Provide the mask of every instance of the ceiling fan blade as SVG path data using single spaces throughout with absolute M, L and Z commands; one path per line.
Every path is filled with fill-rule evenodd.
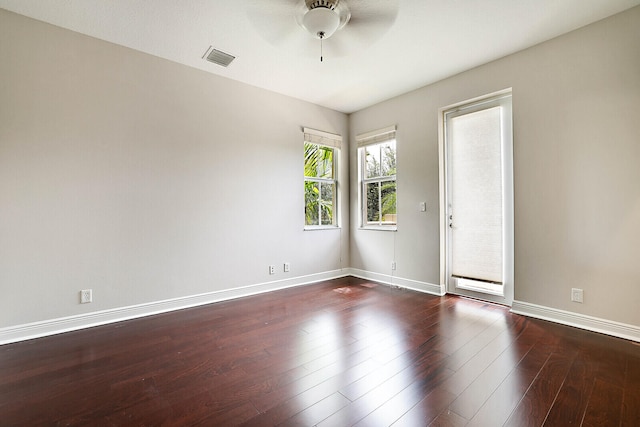
M 247 17 L 255 29 L 266 41 L 275 46 L 285 45 L 292 41 L 291 39 L 299 37 L 299 32 L 300 28 L 296 22 L 296 16 L 301 5 L 299 0 L 280 0 L 276 1 L 262 1 L 252 2 L 247 11 Z
M 398 14 L 399 0 L 340 0 L 338 8 L 347 8 L 339 12 L 345 25 L 334 34 L 322 42 L 322 49 L 325 57 L 338 57 L 350 55 L 372 44 L 388 31 L 393 25 Z M 320 40 L 309 33 L 300 25 L 300 19 L 307 12 L 309 0 L 261 0 L 252 1 L 247 13 L 249 19 L 258 34 L 272 45 L 304 57 L 320 57 L 321 47 Z
M 348 33 L 350 38 L 355 37 L 367 39 L 369 44 L 384 35 L 394 24 L 398 14 L 399 0 L 386 0 L 374 2 L 368 2 L 353 0 L 349 4 L 351 11 L 351 18 L 349 22 L 343 29 L 345 33 Z
M 383 33 L 387 31 L 394 23 L 397 17 L 397 10 L 396 13 L 390 14 L 372 13 L 362 14 L 358 14 L 352 17 L 349 23 L 349 26 L 365 26 L 373 28 L 376 30 L 380 30 Z
M 368 19 L 377 16 L 390 17 L 394 20 L 397 15 L 399 7 L 399 0 L 348 0 L 347 4 L 351 12 L 352 17 L 359 17 L 363 19 Z
M 399 0 L 351 0 L 347 2 L 351 15 L 350 21 L 327 41 L 327 52 L 338 57 L 352 54 L 366 48 L 374 43 L 388 31 L 394 24 L 398 14 L 399 4 Z

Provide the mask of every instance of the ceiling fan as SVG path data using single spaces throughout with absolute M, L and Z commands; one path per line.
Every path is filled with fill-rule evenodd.
M 396 19 L 399 0 L 271 0 L 254 2 L 254 6 L 249 11 L 249 17 L 257 31 L 268 41 L 275 46 L 307 53 L 316 52 L 318 47 L 316 43 L 320 42 L 320 60 L 323 61 L 323 42 L 331 38 L 327 45 L 327 51 L 333 56 L 344 56 L 372 44 L 390 28 Z

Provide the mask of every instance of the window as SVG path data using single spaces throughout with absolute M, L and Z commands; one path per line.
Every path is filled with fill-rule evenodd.
M 337 227 L 337 197 L 336 162 L 341 142 L 341 136 L 305 128 L 304 133 L 304 189 L 305 211 L 305 228 Z
M 359 167 L 359 172 L 362 218 L 361 227 L 382 227 L 386 229 L 395 229 L 397 224 L 396 193 L 396 126 L 386 128 L 357 136 Z

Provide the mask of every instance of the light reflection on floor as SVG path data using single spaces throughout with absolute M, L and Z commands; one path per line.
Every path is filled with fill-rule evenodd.
M 328 355 L 323 361 L 326 365 L 321 367 L 316 364 L 303 365 L 322 372 L 328 377 L 324 383 L 314 386 L 312 390 L 306 387 L 307 381 L 297 381 L 296 398 L 301 408 L 318 401 L 318 394 L 326 389 L 328 394 L 337 388 L 345 390 L 345 402 L 350 403 L 347 398 L 358 400 L 360 410 L 365 414 L 374 410 L 390 398 L 383 384 L 391 379 L 399 384 L 409 383 L 414 376 L 408 357 L 409 346 L 406 339 L 408 335 L 398 313 L 391 306 L 387 307 L 379 302 L 373 305 L 360 304 L 357 310 L 342 310 L 338 313 L 325 312 L 311 318 L 301 327 L 312 335 L 322 335 L 324 343 L 320 351 Z M 374 286 L 364 286 L 343 287 L 332 290 L 338 295 L 349 298 L 356 294 L 365 293 Z M 297 354 L 302 355 L 313 350 L 313 340 L 300 340 Z M 317 422 L 310 413 L 307 423 Z M 331 372 L 336 372 L 332 377 L 326 374 Z M 373 294 L 380 298 L 380 294 Z
M 436 324 L 425 323 L 425 329 L 431 328 L 435 337 L 430 350 L 442 353 L 441 359 L 453 364 L 440 371 L 433 381 L 444 382 L 444 387 L 438 389 L 436 395 L 425 394 L 425 390 L 430 390 L 429 378 L 417 382 L 415 378 L 424 378 L 425 363 L 420 366 L 420 352 L 410 344 L 412 336 L 416 336 L 415 342 L 424 343 L 424 334 L 416 328 L 411 330 L 406 320 L 407 313 L 398 312 L 391 304 L 385 304 L 384 293 L 373 292 L 368 296 L 366 286 L 343 286 L 332 290 L 338 302 L 344 304 L 344 309 L 319 313 L 309 318 L 300 328 L 309 335 L 299 340 L 297 351 L 300 360 L 314 359 L 302 365 L 309 370 L 309 382 L 304 380 L 295 382 L 296 406 L 308 409 L 299 414 L 301 423 L 317 423 L 320 410 L 327 404 L 327 412 L 335 414 L 318 425 L 341 425 L 366 416 L 373 425 L 389 425 L 396 421 L 399 413 L 405 413 L 399 425 L 420 425 L 421 420 L 434 416 L 428 404 L 422 402 L 447 400 L 459 393 L 460 404 L 474 391 L 467 372 L 476 368 L 466 355 L 470 347 L 486 345 L 489 341 L 504 342 L 504 347 L 491 347 L 487 352 L 499 352 L 499 361 L 513 367 L 523 355 L 515 353 L 509 343 L 513 339 L 507 336 L 502 341 L 500 333 L 510 334 L 503 308 L 497 307 L 494 311 L 478 301 L 460 298 L 452 299 L 451 305 L 439 305 Z M 348 302 L 354 298 L 360 299 L 357 308 L 352 309 Z M 372 298 L 376 304 L 363 304 L 362 298 Z M 512 386 L 518 387 L 518 379 L 512 379 Z M 456 407 L 456 401 L 452 401 L 450 407 Z M 323 345 L 318 345 L 316 340 L 321 340 Z M 499 369 L 497 365 L 489 368 Z

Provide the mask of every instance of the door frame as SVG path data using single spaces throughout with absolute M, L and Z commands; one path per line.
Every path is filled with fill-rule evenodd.
M 448 216 L 448 153 L 447 149 L 445 115 L 448 112 L 457 108 L 471 108 L 483 104 L 489 104 L 498 99 L 508 97 L 512 98 L 512 89 L 508 88 L 490 94 L 459 102 L 440 108 L 438 112 L 439 158 L 439 189 L 440 195 L 439 208 L 440 222 L 439 226 L 440 234 L 440 286 L 444 293 L 466 296 L 505 305 L 511 306 L 514 298 L 514 201 L 513 180 L 513 108 L 510 109 L 510 117 L 505 122 L 503 144 L 503 295 L 474 291 L 455 287 L 449 280 L 450 254 L 449 248 L 450 242 L 450 236 Z

